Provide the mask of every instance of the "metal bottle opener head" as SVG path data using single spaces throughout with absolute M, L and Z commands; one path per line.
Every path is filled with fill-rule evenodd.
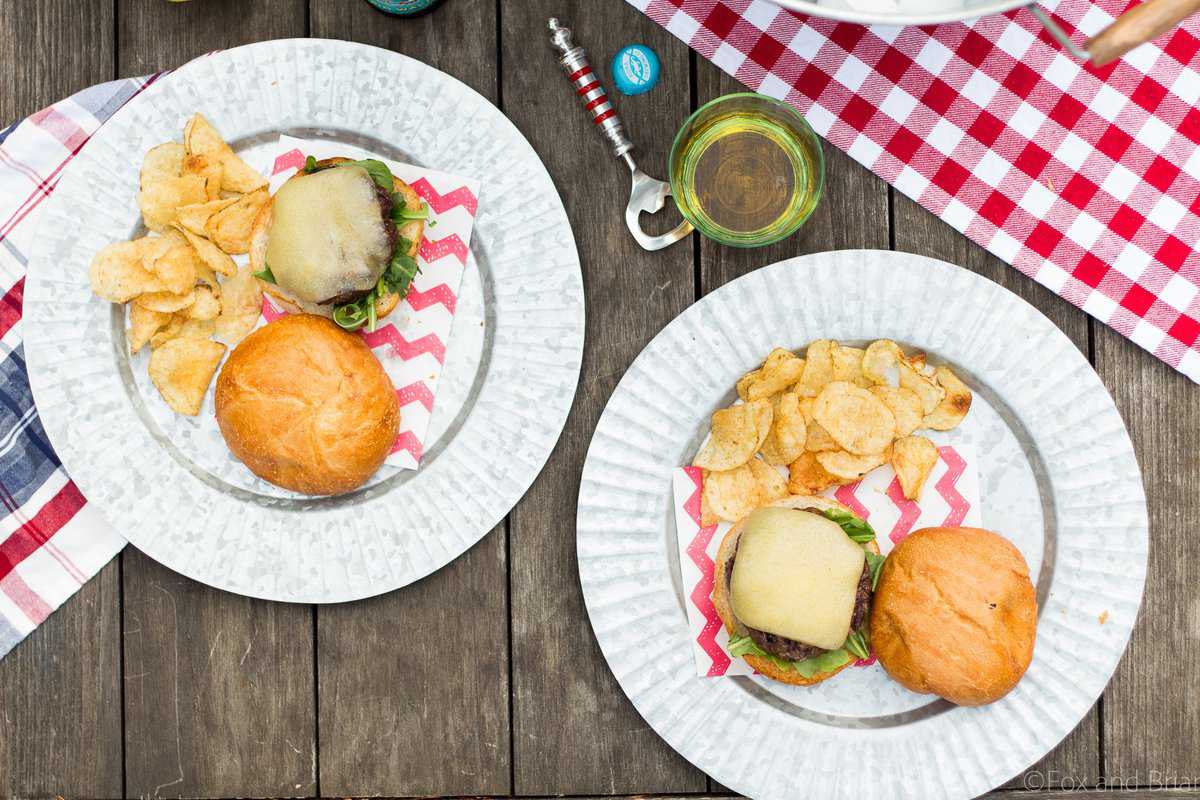
M 615 155 L 622 159 L 631 170 L 632 184 L 630 199 L 625 212 L 626 224 L 638 244 L 646 250 L 660 250 L 687 236 L 694 228 L 686 220 L 670 232 L 657 236 L 648 234 L 641 228 L 640 217 L 641 212 L 655 213 L 662 209 L 671 191 L 670 184 L 647 176 L 636 164 L 631 154 L 634 146 L 625 134 L 623 123 L 591 67 L 584 50 L 573 43 L 571 30 L 560 25 L 556 18 L 550 18 L 548 24 L 551 34 L 551 42 L 561 55 L 560 63 L 599 130 L 612 146 Z

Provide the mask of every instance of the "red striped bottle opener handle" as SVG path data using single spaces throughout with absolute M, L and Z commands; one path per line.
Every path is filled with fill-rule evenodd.
M 556 18 L 551 18 L 548 24 L 552 43 L 561 55 L 560 63 L 596 126 L 613 147 L 614 154 L 623 160 L 631 170 L 633 183 L 630 200 L 625 213 L 627 226 L 638 243 L 647 250 L 661 249 L 687 236 L 694 229 L 686 220 L 670 232 L 657 236 L 645 233 L 641 228 L 639 219 L 642 212 L 654 213 L 662 209 L 671 191 L 668 183 L 651 178 L 638 168 L 631 154 L 635 146 L 626 136 L 622 122 L 598 77 L 594 72 L 582 47 L 573 44 L 571 30 L 560 25 Z

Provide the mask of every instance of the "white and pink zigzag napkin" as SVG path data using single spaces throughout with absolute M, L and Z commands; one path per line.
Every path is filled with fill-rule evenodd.
M 395 312 L 375 332 L 361 334 L 380 360 L 396 388 L 401 408 L 400 430 L 386 463 L 402 468 L 416 469 L 422 454 L 450 334 L 461 280 L 469 260 L 469 243 L 477 209 L 479 181 L 381 158 L 397 177 L 409 184 L 430 207 L 430 219 L 418 250 L 419 271 L 406 298 Z M 318 159 L 340 156 L 379 157 L 371 153 L 352 153 L 346 145 L 320 140 L 304 140 L 281 135 L 272 164 L 269 189 L 273 193 L 301 167 L 309 154 Z M 283 314 L 264 295 L 263 315 L 269 322 Z

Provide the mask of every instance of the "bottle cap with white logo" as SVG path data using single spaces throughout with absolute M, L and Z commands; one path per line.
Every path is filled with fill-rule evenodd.
M 631 44 L 620 50 L 613 59 L 612 72 L 614 83 L 618 91 L 625 95 L 635 95 L 647 92 L 657 84 L 660 72 L 660 64 L 657 55 L 647 46 L 640 44 Z

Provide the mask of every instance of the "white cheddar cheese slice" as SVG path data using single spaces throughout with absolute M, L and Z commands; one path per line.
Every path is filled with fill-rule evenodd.
M 863 548 L 848 538 L 839 525 L 812 512 L 776 507 L 765 507 L 754 511 L 745 521 L 734 564 L 730 592 L 734 614 L 747 626 L 828 650 L 840 648 L 848 633 L 865 557 Z
M 309 302 L 323 302 L 344 292 L 370 289 L 386 267 L 391 255 L 388 238 L 374 183 L 363 167 L 355 165 L 328 169 L 286 181 L 273 198 L 273 216 L 265 260 L 280 287 Z

